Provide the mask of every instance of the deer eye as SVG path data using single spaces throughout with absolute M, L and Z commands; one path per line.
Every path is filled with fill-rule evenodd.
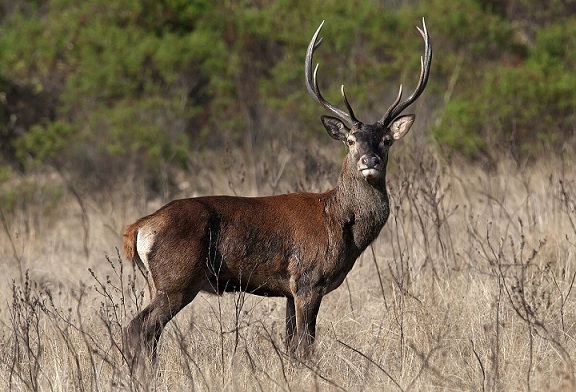
M 348 146 L 352 146 L 357 142 L 353 139 L 349 138 L 346 142 Z

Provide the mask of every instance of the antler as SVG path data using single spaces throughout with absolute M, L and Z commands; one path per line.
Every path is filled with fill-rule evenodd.
M 419 97 L 425 88 L 428 81 L 430 71 L 432 55 L 432 49 L 430 40 L 424 18 L 422 19 L 423 25 L 423 30 L 418 27 L 417 28 L 424 40 L 425 46 L 425 50 L 424 57 L 421 57 L 421 71 L 418 83 L 413 93 L 406 100 L 401 103 L 400 102 L 402 95 L 402 84 L 400 86 L 397 98 L 392 104 L 379 122 L 380 123 L 386 126 L 399 115 Z
M 347 113 L 337 108 L 328 102 L 322 95 L 318 86 L 317 76 L 318 68 L 318 63 L 312 73 L 312 60 L 315 50 L 321 45 L 323 38 L 317 39 L 325 21 L 322 21 L 311 40 L 306 53 L 305 64 L 305 69 L 306 87 L 312 97 L 325 108 L 337 117 L 351 125 L 359 123 L 359 121 L 355 116 L 350 104 L 347 99 L 344 89 L 344 86 L 341 87 L 341 93 L 348 112 Z

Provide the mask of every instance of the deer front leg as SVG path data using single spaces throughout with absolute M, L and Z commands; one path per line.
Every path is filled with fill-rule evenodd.
M 292 333 L 292 337 L 288 344 L 289 352 L 303 358 L 310 356 L 315 337 L 316 320 L 322 298 L 321 294 L 308 292 L 304 295 L 295 296 L 293 300 L 295 313 L 296 334 Z

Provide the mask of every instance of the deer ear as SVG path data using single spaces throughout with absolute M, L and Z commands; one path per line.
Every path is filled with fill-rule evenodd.
M 413 123 L 416 115 L 405 115 L 399 117 L 394 120 L 390 126 L 390 130 L 392 134 L 394 140 L 398 140 L 407 134 Z
M 346 140 L 349 134 L 350 130 L 340 119 L 334 117 L 328 116 L 321 116 L 321 120 L 329 135 L 333 138 L 341 141 Z

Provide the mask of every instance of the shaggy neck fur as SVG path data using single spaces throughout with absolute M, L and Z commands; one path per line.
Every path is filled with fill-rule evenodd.
M 343 225 L 351 227 L 355 244 L 361 253 L 378 235 L 388 218 L 390 210 L 388 196 L 386 190 L 385 171 L 379 180 L 371 183 L 364 179 L 355 167 L 355 163 L 350 163 L 348 155 L 344 162 L 343 169 L 332 197 L 332 207 L 337 218 Z

